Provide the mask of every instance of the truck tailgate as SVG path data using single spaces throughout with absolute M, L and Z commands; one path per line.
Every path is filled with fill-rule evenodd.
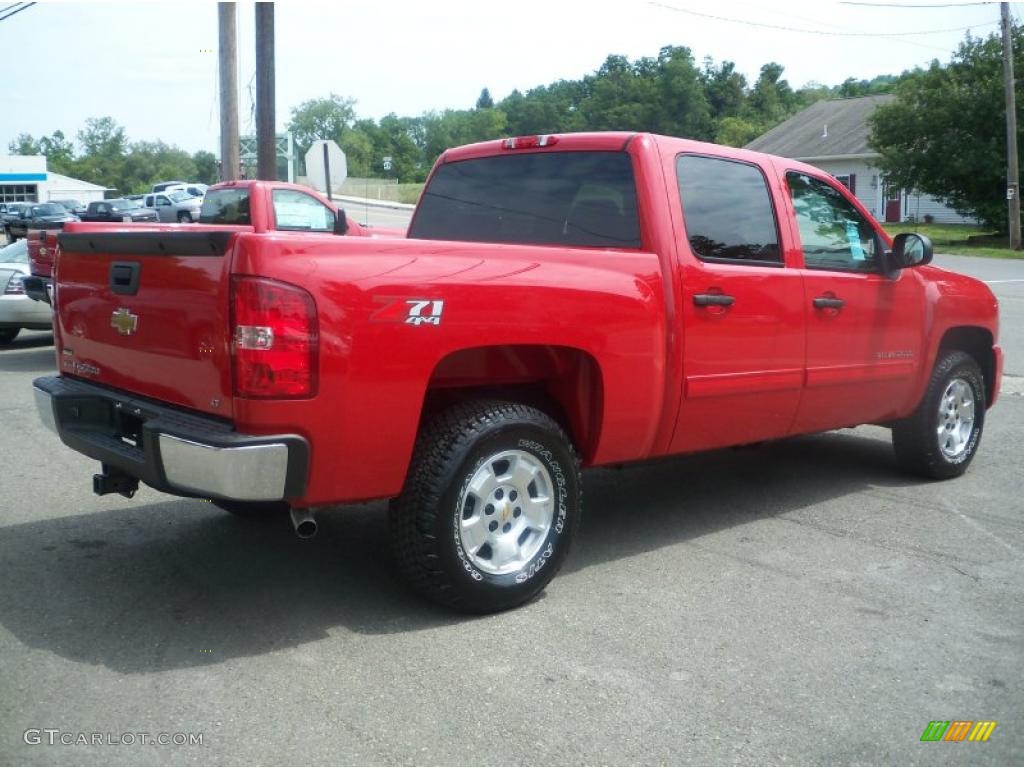
M 111 225 L 85 223 L 68 225 L 60 238 L 61 249 L 56 272 L 57 351 L 61 373 L 221 417 L 232 418 L 232 393 L 229 327 L 230 247 L 237 231 L 252 231 L 250 227 L 166 226 Z

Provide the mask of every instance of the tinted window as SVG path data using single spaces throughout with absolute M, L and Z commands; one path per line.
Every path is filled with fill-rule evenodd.
M 442 164 L 423 193 L 408 236 L 414 238 L 487 242 L 628 248 L 640 248 L 640 232 L 632 166 L 629 156 L 622 152 L 546 152 L 497 156 Z
M 770 196 L 763 174 L 756 166 L 722 159 L 684 155 L 677 159 L 677 175 L 687 235 L 691 249 L 699 258 L 782 263 L 775 218 Z
M 272 191 L 272 197 L 275 219 L 275 225 L 277 229 L 316 231 L 332 231 L 335 217 L 331 210 L 310 195 L 292 190 L 277 189 Z
M 805 263 L 808 268 L 869 272 L 877 271 L 877 236 L 873 226 L 840 191 L 824 181 L 802 174 L 792 172 L 787 174 L 787 181 L 793 202 L 802 243 Z
M 33 215 L 40 216 L 65 215 L 68 211 L 64 207 L 59 205 L 50 203 L 48 204 L 33 206 L 32 211 Z
M 200 223 L 212 224 L 249 225 L 251 221 L 249 199 L 249 192 L 247 188 L 228 188 L 210 191 L 205 195 L 200 214 Z

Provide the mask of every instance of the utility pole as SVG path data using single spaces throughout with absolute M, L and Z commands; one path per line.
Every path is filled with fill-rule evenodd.
M 275 98 L 274 25 L 274 2 L 255 2 L 256 71 L 256 116 L 257 138 L 257 178 L 265 180 L 277 180 Z
M 1017 135 L 1013 57 L 1009 3 L 1001 2 L 1001 10 L 1003 49 L 1008 162 L 1007 167 L 1007 196 L 1009 208 L 1009 226 L 1010 246 L 1012 250 L 1021 250 L 1020 190 L 1017 145 Z
M 220 180 L 225 181 L 238 179 L 240 174 L 238 110 L 236 15 L 236 2 L 218 2 L 219 37 L 220 120 L 221 143 L 220 150 L 221 169 Z

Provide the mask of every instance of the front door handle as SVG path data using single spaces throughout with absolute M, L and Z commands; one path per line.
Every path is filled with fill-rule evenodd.
M 813 299 L 813 306 L 818 309 L 841 309 L 845 303 L 842 299 L 824 296 L 822 297 L 817 297 Z
M 693 297 L 693 303 L 697 306 L 703 307 L 708 306 L 722 306 L 727 307 L 733 305 L 735 300 L 733 296 L 722 294 L 695 294 Z

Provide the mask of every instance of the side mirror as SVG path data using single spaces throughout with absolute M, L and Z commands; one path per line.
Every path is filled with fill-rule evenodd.
M 888 254 L 888 264 L 890 271 L 921 266 L 930 263 L 933 257 L 933 245 L 929 238 L 917 233 L 901 233 L 894 238 L 892 251 Z
M 337 235 L 343 235 L 347 233 L 348 229 L 347 216 L 345 210 L 339 208 L 335 219 L 333 232 Z

